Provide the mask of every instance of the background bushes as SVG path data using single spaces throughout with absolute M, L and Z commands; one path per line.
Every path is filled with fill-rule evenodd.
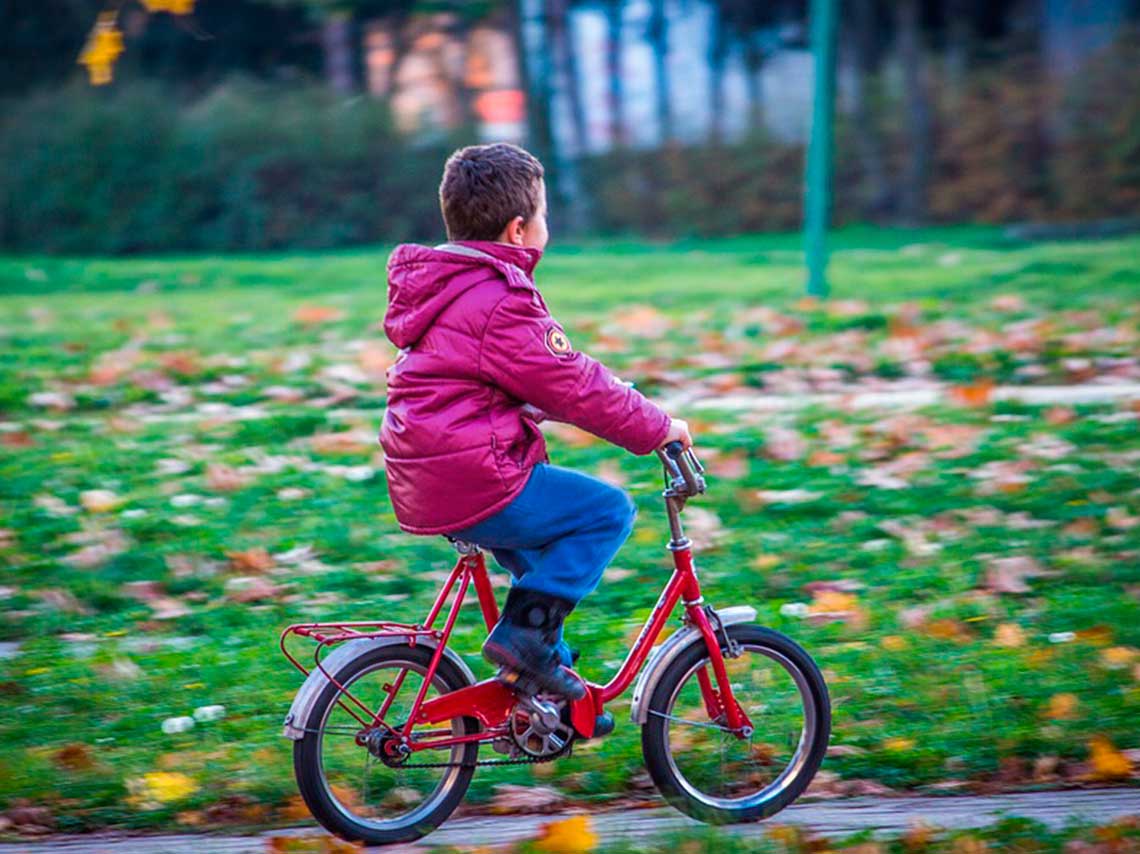
M 8 104 L 0 129 L 0 155 L 6 165 L 0 178 L 0 242 L 10 248 L 41 251 L 119 253 L 173 249 L 258 250 L 282 247 L 312 248 L 419 237 L 439 232 L 435 192 L 443 159 L 458 141 L 441 139 L 412 146 L 395 133 L 383 102 L 365 98 L 344 101 L 317 88 L 289 89 L 235 80 L 188 105 L 179 105 L 151 86 L 136 85 L 105 92 L 77 86 Z
M 235 79 L 188 103 L 180 103 L 158 88 L 134 83 L 107 92 L 72 86 L 4 104 L 0 127 L 0 245 L 10 250 L 61 253 L 122 253 L 176 250 L 261 250 L 286 247 L 310 248 L 441 238 L 436 191 L 443 161 L 452 148 L 471 140 L 471 133 L 407 140 L 395 130 L 383 100 L 365 97 L 339 99 L 321 88 L 274 85 Z M 953 84 L 931 72 L 932 147 L 925 205 L 929 221 L 943 223 L 1140 217 L 1140 43 L 1133 33 L 1094 59 L 1061 89 L 1024 56 L 990 64 Z M 755 135 L 735 144 L 673 145 L 657 150 L 621 150 L 580 161 L 591 233 L 707 236 L 798 227 L 801 219 L 803 147 Z M 896 222 L 910 144 L 901 119 L 900 94 L 882 80 L 860 126 L 845 112 L 836 126 L 835 221 Z M 880 169 L 868 170 L 868 151 L 878 158 Z M 551 194 L 556 221 L 560 199 Z

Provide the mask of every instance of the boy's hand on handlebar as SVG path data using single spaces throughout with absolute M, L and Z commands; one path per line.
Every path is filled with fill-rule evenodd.
M 661 445 L 662 449 L 672 441 L 680 441 L 684 448 L 690 448 L 693 443 L 687 422 L 680 419 L 673 418 L 665 438 Z

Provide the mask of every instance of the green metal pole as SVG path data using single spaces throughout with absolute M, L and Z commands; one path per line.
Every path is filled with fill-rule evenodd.
M 828 295 L 828 286 L 826 276 L 827 257 L 826 237 L 829 215 L 831 186 L 835 81 L 836 0 L 810 0 L 811 39 L 814 62 L 814 86 L 812 120 L 807 161 L 805 195 L 805 248 L 808 267 L 807 294 L 821 298 Z

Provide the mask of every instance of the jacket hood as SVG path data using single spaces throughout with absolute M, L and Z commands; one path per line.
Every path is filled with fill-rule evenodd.
M 533 271 L 542 255 L 541 250 L 488 241 L 455 241 L 457 245 L 476 250 L 485 255 L 471 256 L 416 244 L 402 244 L 393 251 L 388 261 L 388 304 L 384 320 L 384 329 L 389 339 L 399 348 L 411 346 L 423 336 L 443 310 L 468 290 L 485 281 L 496 271 L 512 285 L 533 288 Z

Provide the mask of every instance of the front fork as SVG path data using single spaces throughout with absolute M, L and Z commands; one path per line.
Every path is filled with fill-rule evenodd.
M 705 608 L 695 605 L 686 605 L 686 612 L 691 623 L 698 629 L 705 641 L 708 650 L 713 674 L 711 679 L 706 665 L 701 666 L 697 675 L 704 703 L 711 720 L 723 719 L 732 733 L 740 739 L 748 739 L 754 731 L 753 724 L 734 696 L 724 657 L 725 652 Z M 729 640 L 723 625 L 721 630 L 727 645 Z
M 675 564 L 684 577 L 682 592 L 687 619 L 701 634 L 708 650 L 713 673 L 710 679 L 707 664 L 698 670 L 698 680 L 706 710 L 711 720 L 723 720 L 731 731 L 740 739 L 748 739 L 752 734 L 754 729 L 751 721 L 735 698 L 725 663 L 724 652 L 731 654 L 731 642 L 725 628 L 709 607 L 703 605 L 703 600 L 692 562 L 691 549 L 686 537 L 679 542 L 674 540 L 673 548 Z M 724 638 L 724 650 L 712 622 L 714 618 Z

